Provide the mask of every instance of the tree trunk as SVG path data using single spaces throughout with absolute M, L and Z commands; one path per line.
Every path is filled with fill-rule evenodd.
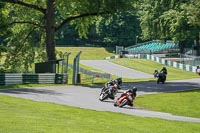
M 54 38 L 55 34 L 55 16 L 54 12 L 55 8 L 54 5 L 55 7 L 55 0 L 47 0 L 47 4 L 46 17 L 46 49 L 47 57 L 48 61 L 53 60 L 55 60 L 56 59 L 55 54 L 55 42 Z
M 200 37 L 199 38 L 200 35 L 198 34 L 195 39 L 196 41 L 196 53 L 197 51 L 196 55 L 199 56 L 200 56 L 200 41 L 199 43 L 200 39 L 199 41 Z
M 184 44 L 185 45 L 184 41 L 179 41 L 180 54 L 184 54 L 184 46 L 185 48 Z

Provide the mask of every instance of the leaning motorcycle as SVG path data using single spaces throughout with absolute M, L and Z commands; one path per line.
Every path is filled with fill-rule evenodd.
M 154 77 L 157 78 L 157 84 L 159 84 L 161 82 L 164 84 L 166 80 L 166 75 L 162 72 L 164 71 L 158 72 L 156 69 L 154 72 Z
M 117 85 L 113 85 L 115 86 L 109 86 L 108 88 L 101 91 L 99 99 L 101 101 L 103 101 L 109 98 L 113 99 L 112 98 L 112 96 L 115 96 L 118 90 L 118 89 Z
M 114 104 L 114 106 L 123 107 L 126 105 L 132 105 L 133 97 L 131 95 L 133 94 L 129 92 L 127 93 L 122 94 L 120 98 L 118 98 L 118 99 Z
M 122 83 L 122 78 L 118 78 L 114 80 L 110 80 L 109 82 L 105 83 L 101 90 L 101 94 L 104 90 L 105 91 L 111 86 L 115 85 L 115 83 L 118 87 L 119 90 Z

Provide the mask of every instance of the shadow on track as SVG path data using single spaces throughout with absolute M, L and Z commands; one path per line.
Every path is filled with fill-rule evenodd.
M 2 89 L 1 88 L 0 93 L 5 93 L 20 94 L 28 94 L 32 93 L 45 94 L 56 95 L 54 94 L 59 95 L 64 95 L 62 93 L 58 93 L 54 91 L 45 89 L 36 89 L 32 88 L 34 89 L 28 88 L 22 88 L 20 89 Z

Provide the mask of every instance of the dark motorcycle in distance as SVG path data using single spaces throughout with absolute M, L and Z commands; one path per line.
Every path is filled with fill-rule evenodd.
M 118 99 L 114 104 L 114 106 L 118 107 L 116 106 L 120 107 L 120 108 L 125 106 L 126 105 L 133 106 L 132 102 L 133 100 L 133 99 L 131 95 L 133 94 L 129 92 L 127 93 L 122 94 L 120 98 L 118 98 Z
M 103 101 L 109 98 L 111 99 L 115 99 L 114 98 L 118 91 L 118 86 L 115 84 L 114 86 L 110 86 L 107 88 L 101 91 L 101 93 L 99 99 L 101 101 Z
M 157 78 L 157 84 L 159 84 L 161 82 L 164 84 L 166 80 L 166 76 L 163 71 L 159 72 L 157 71 L 159 70 L 155 70 L 153 76 L 154 74 L 154 78 Z

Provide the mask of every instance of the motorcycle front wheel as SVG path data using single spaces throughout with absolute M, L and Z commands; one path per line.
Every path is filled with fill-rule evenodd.
M 123 107 L 123 106 L 127 105 L 128 100 L 127 99 L 123 99 L 125 100 L 122 100 L 121 105 L 120 103 L 119 107 Z
M 99 98 L 100 101 L 104 101 L 104 100 L 109 98 L 109 94 L 105 93 L 102 93 Z

